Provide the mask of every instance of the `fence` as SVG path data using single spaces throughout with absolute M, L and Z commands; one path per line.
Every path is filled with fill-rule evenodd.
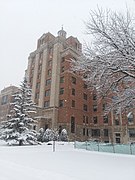
M 115 153 L 126 154 L 130 154 L 135 155 L 135 144 L 112 144 L 106 143 L 108 144 L 103 143 L 93 142 L 90 141 L 82 142 L 75 141 L 74 146 L 74 148 L 83 149 L 85 149 L 91 151 L 95 151 L 104 152 Z

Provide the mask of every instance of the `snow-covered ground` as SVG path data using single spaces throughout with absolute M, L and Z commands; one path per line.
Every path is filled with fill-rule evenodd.
M 131 155 L 125 155 L 94 152 L 90 152 L 85 150 L 80 150 L 74 149 L 72 143 L 65 143 L 59 142 L 56 146 L 56 151 L 52 153 L 52 145 L 24 146 L 21 147 L 17 146 L 10 146 L 0 145 L 0 180 L 109 180 L 135 180 L 135 156 Z

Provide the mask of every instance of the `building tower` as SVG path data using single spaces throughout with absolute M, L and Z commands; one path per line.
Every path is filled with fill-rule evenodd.
M 66 128 L 71 138 L 76 137 L 81 137 L 84 132 L 88 134 L 88 130 L 83 130 L 84 120 L 88 125 L 89 121 L 89 111 L 88 107 L 89 99 L 88 91 L 78 73 L 70 71 L 71 64 L 70 62 L 72 58 L 76 59 L 79 58 L 82 52 L 82 46 L 78 39 L 71 36 L 66 39 L 66 32 L 62 29 L 58 32 L 58 36 L 56 37 L 50 33 L 43 34 L 38 40 L 37 45 L 37 49 L 30 54 L 28 61 L 28 66 L 27 71 L 28 81 L 32 89 L 33 100 L 38 107 L 38 113 L 37 117 L 39 122 L 39 127 L 48 128 L 56 128 L 60 130 L 63 128 Z

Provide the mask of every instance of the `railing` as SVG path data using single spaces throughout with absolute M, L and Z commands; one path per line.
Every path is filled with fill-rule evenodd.
M 82 142 L 75 141 L 74 146 L 74 148 L 81 149 L 85 149 L 91 151 L 97 151 L 102 152 L 115 153 L 126 154 L 130 154 L 135 155 L 135 143 L 127 144 L 118 144 L 102 143 L 94 142 L 90 141 Z

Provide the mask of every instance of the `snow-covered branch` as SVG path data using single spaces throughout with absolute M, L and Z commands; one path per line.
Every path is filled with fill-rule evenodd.
M 73 62 L 74 70 L 83 72 L 83 77 L 90 87 L 96 88 L 100 96 L 102 94 L 110 96 L 110 94 L 115 93 L 120 99 L 119 103 L 125 101 L 125 106 L 130 104 L 135 105 L 135 99 L 134 101 L 135 91 L 135 18 L 130 14 L 128 9 L 126 15 L 108 10 L 98 9 L 90 12 L 89 20 L 86 22 L 87 34 L 91 36 L 92 38 L 91 46 L 87 46 L 85 50 L 84 56 L 77 61 Z M 114 86 L 118 90 L 114 92 Z

